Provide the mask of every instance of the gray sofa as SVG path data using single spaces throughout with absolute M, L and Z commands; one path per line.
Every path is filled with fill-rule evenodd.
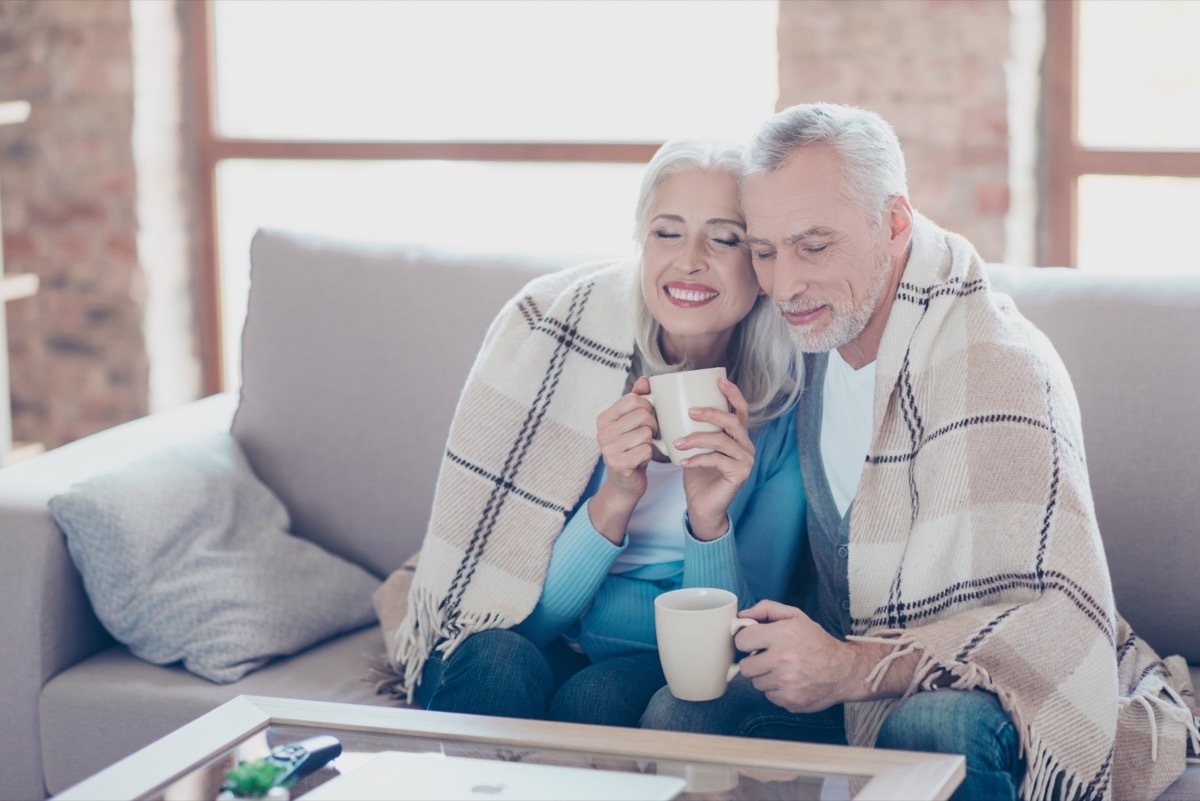
M 291 511 L 294 533 L 385 578 L 420 547 L 446 432 L 460 388 L 488 325 L 500 305 L 533 275 L 570 265 L 577 259 L 449 254 L 407 246 L 343 242 L 264 230 L 252 244 L 252 285 L 243 342 L 243 382 L 237 397 L 215 396 L 100 433 L 0 472 L 0 637 L 4 678 L 0 691 L 0 799 L 31 799 L 58 792 L 239 693 L 375 704 L 390 703 L 363 680 L 369 657 L 383 653 L 378 627 L 369 626 L 270 664 L 232 684 L 215 685 L 182 669 L 147 664 L 113 641 L 97 618 L 46 501 L 72 484 L 174 442 L 231 428 L 257 473 Z M 1183 654 L 1200 681 L 1200 591 L 1200 359 L 1200 278 L 1123 278 L 1083 275 L 1071 270 L 995 266 L 992 279 L 1055 342 L 1074 379 L 1082 408 L 1092 484 L 1119 607 L 1137 630 L 1163 654 Z M 1200 766 L 1194 765 L 1163 798 L 1200 798 Z

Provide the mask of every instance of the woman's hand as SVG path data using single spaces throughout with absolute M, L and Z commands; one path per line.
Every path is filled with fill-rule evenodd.
M 624 395 L 596 418 L 597 436 L 606 470 L 604 482 L 589 503 L 589 515 L 594 528 L 617 545 L 623 541 L 630 516 L 647 489 L 646 466 L 656 452 L 650 441 L 658 432 L 657 421 L 647 396 L 650 390 L 648 379 L 644 376 L 637 379 L 629 394 Z
M 749 476 L 754 463 L 755 449 L 748 432 L 748 404 L 737 386 L 723 377 L 719 382 L 719 388 L 728 400 L 732 411 L 725 411 L 712 408 L 695 408 L 688 411 L 692 419 L 718 425 L 721 431 L 693 433 L 677 441 L 675 446 L 680 449 L 711 448 L 712 452 L 687 458 L 679 464 L 684 470 L 683 481 L 692 533 L 699 540 L 710 542 L 728 531 L 728 508 L 740 487 Z

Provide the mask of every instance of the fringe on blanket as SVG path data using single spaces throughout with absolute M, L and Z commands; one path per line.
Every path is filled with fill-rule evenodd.
M 1012 718 L 1019 735 L 1019 752 L 1026 760 L 1026 773 L 1018 792 L 1024 801 L 1035 801 L 1052 797 L 1067 801 L 1079 801 L 1084 798 L 1102 797 L 1104 793 L 1087 792 L 1089 788 L 1079 777 L 1066 770 L 1050 753 L 1016 709 L 1013 694 L 997 687 L 987 671 L 973 663 L 946 665 L 939 662 L 911 636 L 848 636 L 848 640 L 889 646 L 893 649 L 877 663 L 866 679 L 873 691 L 878 689 L 892 664 L 904 656 L 916 652 L 921 655 L 909 685 L 900 697 L 862 703 L 856 721 L 860 729 L 855 736 L 855 745 L 873 746 L 884 721 L 894 706 L 918 691 L 930 691 L 940 688 L 960 690 L 981 689 L 996 695 L 1002 707 Z
M 393 636 L 393 642 L 389 644 L 386 662 L 378 659 L 371 659 L 367 679 L 374 684 L 376 692 L 412 704 L 416 687 L 419 683 L 426 662 L 435 649 L 448 658 L 470 636 L 482 630 L 507 627 L 507 622 L 501 612 L 462 612 L 451 622 L 439 607 L 442 600 L 426 590 L 413 589 L 409 595 L 408 616 L 416 615 L 415 625 L 406 617 Z
M 1192 754 L 1200 754 L 1200 721 L 1192 712 L 1184 698 L 1161 677 L 1153 676 L 1146 679 L 1143 683 L 1150 683 L 1149 692 L 1119 699 L 1119 710 L 1124 711 L 1130 704 L 1138 703 L 1147 714 L 1150 726 L 1151 738 L 1151 761 L 1157 761 L 1158 739 L 1158 726 L 1155 709 L 1166 719 L 1182 725 L 1187 736 L 1188 747 Z

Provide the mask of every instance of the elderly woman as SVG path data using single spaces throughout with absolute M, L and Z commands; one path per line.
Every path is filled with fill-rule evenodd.
M 585 266 L 536 279 L 511 301 L 493 323 L 456 411 L 422 554 L 403 623 L 388 637 L 391 675 L 379 687 L 436 710 L 635 726 L 650 697 L 665 684 L 655 648 L 653 599 L 662 592 L 686 586 L 722 587 L 738 594 L 739 608 L 782 595 L 803 542 L 805 504 L 796 452 L 794 410 L 802 376 L 781 318 L 760 291 L 748 258 L 739 191 L 741 149 L 729 144 L 679 138 L 663 145 L 648 165 L 636 209 L 637 257 L 631 261 Z M 720 431 L 687 435 L 675 447 L 713 449 L 675 465 L 658 458 L 650 440 L 658 433 L 646 375 L 721 366 L 729 375 L 719 386 L 731 409 L 693 409 L 692 418 L 715 424 Z M 377 595 L 377 605 L 387 605 L 391 582 Z

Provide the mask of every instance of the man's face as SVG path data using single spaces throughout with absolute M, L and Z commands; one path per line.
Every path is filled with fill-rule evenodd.
M 844 195 L 840 160 L 829 146 L 809 146 L 794 153 L 780 170 L 768 173 L 757 173 L 745 178 L 742 196 L 754 269 L 760 285 L 781 308 L 797 347 L 806 352 L 821 352 L 855 343 L 869 324 L 892 280 L 895 251 L 890 228 L 883 217 L 878 225 Z

